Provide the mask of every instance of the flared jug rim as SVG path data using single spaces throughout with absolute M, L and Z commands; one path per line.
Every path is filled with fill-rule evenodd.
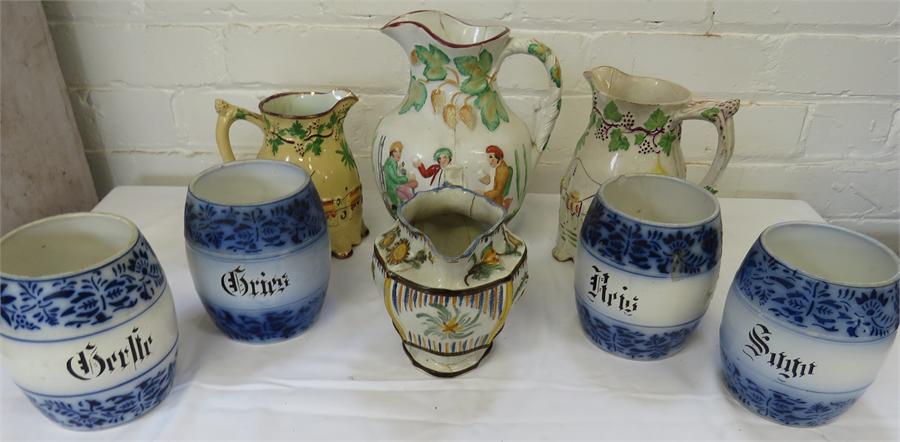
M 432 252 L 434 254 L 450 262 L 456 262 L 465 259 L 474 253 L 478 245 L 486 238 L 496 233 L 503 226 L 506 215 L 506 210 L 495 202 L 467 188 L 455 185 L 445 185 L 441 187 L 416 193 L 414 197 L 400 205 L 397 210 L 397 221 L 414 236 L 420 236 Z M 420 197 L 432 194 L 436 195 L 445 191 L 468 193 L 472 196 L 470 211 L 477 201 L 496 211 L 495 220 L 469 243 L 463 252 L 455 256 L 447 256 L 440 252 L 433 242 L 430 237 L 413 225 L 408 218 L 405 210 L 426 200 Z
M 656 77 L 631 74 L 623 71 L 613 66 L 605 65 L 594 67 L 583 72 L 583 75 L 591 86 L 592 90 L 600 92 L 614 100 L 642 105 L 662 106 L 669 105 L 679 105 L 684 104 L 690 101 L 692 97 L 691 91 L 678 83 Z M 611 82 L 603 83 L 595 83 L 595 80 L 599 80 L 600 76 L 607 73 L 610 75 L 619 75 L 624 77 L 631 81 L 639 81 L 652 82 L 665 87 L 679 96 L 673 99 L 651 100 L 632 97 L 622 93 L 612 86 Z
M 497 40 L 509 34 L 510 30 L 508 27 L 500 24 L 479 24 L 471 23 L 441 11 L 424 9 L 409 12 L 396 17 L 381 27 L 381 31 L 407 24 L 416 26 L 425 31 L 428 35 L 441 44 L 451 48 L 469 48 L 483 45 L 490 42 Z M 468 28 L 483 28 L 486 32 L 493 29 L 493 32 L 488 32 L 489 37 L 468 43 L 463 43 L 453 42 L 449 36 L 440 36 L 418 17 L 427 16 L 437 16 L 438 20 L 445 18 L 452 20 Z
M 320 118 L 332 112 L 342 103 L 348 101 L 356 102 L 360 99 L 350 90 L 346 88 L 336 88 L 325 91 L 288 91 L 274 94 L 267 97 L 260 101 L 258 108 L 262 114 L 273 116 L 286 119 L 301 120 L 310 120 Z M 264 106 L 274 100 L 288 96 L 311 97 L 320 95 L 335 97 L 335 100 L 328 109 L 319 112 L 307 114 L 288 114 L 264 109 Z

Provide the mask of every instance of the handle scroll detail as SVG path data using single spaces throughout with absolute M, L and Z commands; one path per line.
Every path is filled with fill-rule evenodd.
M 219 116 L 217 120 L 216 129 L 216 141 L 220 155 L 225 162 L 235 161 L 235 157 L 230 140 L 230 129 L 233 123 L 238 120 L 244 120 L 249 122 L 264 130 L 264 123 L 260 115 L 243 108 L 233 105 L 221 99 L 215 99 L 215 110 Z
M 543 63 L 551 82 L 550 89 L 540 102 L 536 117 L 536 123 L 533 143 L 540 153 L 545 149 L 561 108 L 561 69 L 558 59 L 545 44 L 535 39 L 512 38 L 501 57 L 502 61 L 507 55 L 520 54 L 532 55 Z
M 706 121 L 711 123 L 716 127 L 718 134 L 718 143 L 716 153 L 709 170 L 699 184 L 702 187 L 706 188 L 715 193 L 714 185 L 721 175 L 733 154 L 734 142 L 734 132 L 733 117 L 740 107 L 740 100 L 734 99 L 718 102 L 705 100 L 692 102 L 672 120 L 680 121 L 691 119 Z

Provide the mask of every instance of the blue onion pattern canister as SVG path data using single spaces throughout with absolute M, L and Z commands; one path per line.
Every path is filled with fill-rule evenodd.
M 601 185 L 591 204 L 582 227 L 577 252 L 575 278 L 576 305 L 583 330 L 595 345 L 614 355 L 635 360 L 654 360 L 671 356 L 683 348 L 707 309 L 717 281 L 721 254 L 722 228 L 718 201 L 709 191 L 677 178 L 657 175 L 633 174 L 612 178 Z
M 290 163 L 269 160 L 231 162 L 210 168 L 195 177 L 189 186 L 184 213 L 184 232 L 188 260 L 195 287 L 203 304 L 216 326 L 232 339 L 250 343 L 268 343 L 289 339 L 307 330 L 316 321 L 324 302 L 330 274 L 330 249 L 325 216 L 317 191 L 306 171 Z
M 150 245 L 132 222 L 118 215 L 95 213 L 76 213 L 45 218 L 15 229 L 0 239 L 0 351 L 3 355 L 4 367 L 31 403 L 50 419 L 66 428 L 77 430 L 97 430 L 126 423 L 148 412 L 162 402 L 172 387 L 175 374 L 178 334 L 173 298 L 162 269 Z
M 811 427 L 829 423 L 847 410 L 874 380 L 894 340 L 898 326 L 898 281 L 900 277 L 900 259 L 888 248 L 871 238 L 844 228 L 811 222 L 789 222 L 774 225 L 764 230 L 748 252 L 735 277 L 728 294 L 720 330 L 720 350 L 725 383 L 732 396 L 750 410 L 765 418 L 791 426 Z M 890 405 L 873 403 L 868 409 Z

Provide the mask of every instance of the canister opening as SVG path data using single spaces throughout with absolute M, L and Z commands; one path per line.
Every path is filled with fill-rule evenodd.
M 0 240 L 0 272 L 5 277 L 20 279 L 46 279 L 66 276 L 97 268 L 125 254 L 137 242 L 138 232 L 136 226 L 126 219 L 115 215 L 96 213 L 77 213 L 46 218 L 23 226 L 9 233 Z
M 260 205 L 278 201 L 296 193 L 303 189 L 309 181 L 309 176 L 304 169 L 287 162 L 270 160 L 252 160 L 248 161 L 237 161 L 215 166 L 202 172 L 189 184 L 189 191 L 195 197 L 211 204 L 237 206 Z
M 608 207 L 628 217 L 643 223 L 671 227 L 686 227 L 700 225 L 712 220 L 719 214 L 719 205 L 714 195 L 696 185 L 674 177 L 644 174 L 634 174 L 616 177 L 604 183 L 599 190 L 598 194 Z

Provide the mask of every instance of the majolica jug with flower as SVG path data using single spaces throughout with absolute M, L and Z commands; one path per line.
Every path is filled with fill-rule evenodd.
M 359 100 L 350 90 L 335 89 L 327 92 L 291 92 L 276 94 L 262 100 L 259 104 L 260 113 L 256 113 L 220 100 L 216 100 L 215 109 L 219 115 L 216 128 L 216 137 L 220 155 L 226 162 L 235 160 L 229 136 L 230 127 L 236 120 L 245 120 L 259 127 L 265 134 L 258 158 L 290 162 L 303 168 L 308 172 L 321 199 L 327 220 L 332 253 L 336 258 L 348 258 L 352 253 L 352 247 L 359 244 L 368 231 L 363 220 L 362 199 L 362 189 L 356 163 L 344 134 L 343 123 L 349 108 Z
M 672 176 L 684 179 L 687 171 L 680 145 L 682 120 L 695 119 L 712 123 L 718 131 L 718 147 L 709 171 L 699 184 L 715 194 L 713 186 L 731 158 L 734 142 L 733 116 L 741 103 L 736 99 L 719 102 L 706 100 L 692 100 L 690 90 L 666 80 L 631 75 L 612 67 L 604 66 L 585 71 L 584 75 L 593 90 L 593 103 L 588 125 L 576 146 L 574 156 L 561 180 L 558 235 L 552 256 L 563 262 L 574 257 L 579 235 L 586 211 L 602 183 L 610 178 L 631 173 L 649 173 Z
M 376 130 L 372 154 L 379 187 L 388 210 L 395 217 L 398 205 L 412 198 L 415 193 L 449 184 L 460 185 L 486 197 L 506 209 L 510 219 L 519 210 L 525 194 L 528 175 L 546 145 L 560 109 L 560 65 L 548 47 L 539 41 L 510 37 L 508 28 L 497 25 L 471 25 L 439 11 L 416 11 L 398 17 L 386 24 L 381 30 L 402 46 L 411 64 L 408 92 L 402 103 L 381 120 Z M 547 70 L 551 83 L 549 92 L 539 106 L 534 139 L 523 121 L 510 111 L 495 86 L 495 77 L 506 57 L 515 54 L 529 54 L 539 59 Z
M 524 291 L 527 278 L 525 242 L 508 231 L 504 223 L 505 211 L 485 197 L 458 186 L 446 186 L 435 190 L 420 192 L 398 210 L 398 221 L 376 240 L 372 270 L 377 292 L 383 298 L 388 313 L 403 343 L 404 350 L 414 365 L 436 376 L 454 376 L 475 368 L 489 351 L 495 338 L 503 327 L 513 303 Z

